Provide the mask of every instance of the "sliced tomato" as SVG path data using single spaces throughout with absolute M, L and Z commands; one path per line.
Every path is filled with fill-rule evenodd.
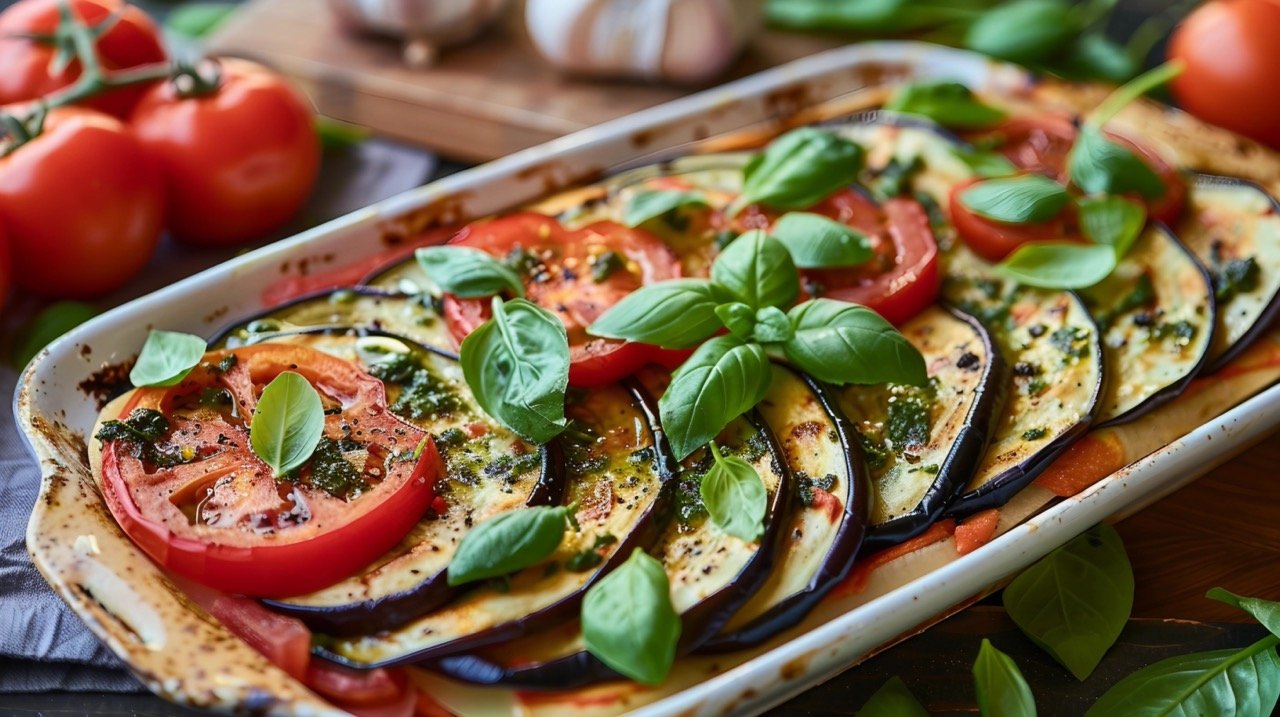
M 302 680 L 308 675 L 311 658 L 311 632 L 300 620 L 272 612 L 254 600 L 228 595 L 183 578 L 175 578 L 175 582 L 184 593 L 231 632 L 295 679 Z
M 584 388 L 610 383 L 631 374 L 655 355 L 655 349 L 646 345 L 592 337 L 585 329 L 624 296 L 647 284 L 679 277 L 681 273 L 675 254 L 658 238 L 647 232 L 604 220 L 576 230 L 565 229 L 556 219 L 536 213 L 525 212 L 468 225 L 451 240 L 451 244 L 479 249 L 503 259 L 522 253 L 528 259 L 522 271 L 527 298 L 559 316 L 566 326 L 571 353 L 570 384 Z M 459 342 L 490 317 L 490 301 L 445 296 L 443 312 L 451 333 Z M 623 262 L 598 281 L 593 276 L 593 265 L 611 251 Z
M 1065 209 L 1057 218 L 1039 223 L 1013 224 L 990 220 L 971 211 L 959 198 L 960 194 L 980 180 L 960 183 L 952 188 L 949 197 L 949 211 L 953 224 L 964 243 L 978 255 L 994 263 L 1002 260 L 1021 245 L 1033 241 L 1071 241 L 1080 239 L 1069 209 Z
M 408 689 L 408 679 L 403 669 L 387 669 L 357 670 L 322 660 L 312 660 L 306 669 L 305 685 L 321 695 L 345 706 L 370 705 L 381 705 L 394 701 Z
M 284 597 L 318 590 L 356 572 L 397 543 L 424 514 L 434 498 L 434 484 L 441 472 L 440 459 L 426 433 L 389 413 L 383 384 L 348 361 L 295 344 L 264 344 L 207 354 L 204 362 L 174 388 L 143 390 L 137 407 L 160 411 L 168 420 L 168 430 L 155 446 L 158 451 L 190 457 L 190 462 L 164 466 L 135 444 L 115 439 L 103 445 L 103 494 L 118 523 L 135 543 L 168 570 L 216 589 L 259 597 Z M 310 465 L 301 467 L 298 481 L 279 481 L 250 448 L 247 423 L 263 387 L 283 371 L 296 371 L 316 387 L 327 407 L 324 433 L 328 439 L 354 441 L 365 457 L 361 491 L 347 496 L 333 495 L 310 482 Z M 208 390 L 226 392 L 230 405 L 211 408 L 198 399 Z M 224 372 L 214 367 L 230 353 L 238 358 L 234 366 Z M 399 459 L 421 445 L 423 449 L 415 462 Z

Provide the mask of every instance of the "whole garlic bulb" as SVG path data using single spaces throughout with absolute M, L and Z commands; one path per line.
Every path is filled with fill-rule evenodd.
M 624 77 L 692 84 L 708 82 L 725 71 L 762 24 L 763 0 L 527 0 L 525 19 L 530 38 L 543 56 L 560 69 L 587 75 Z
M 340 23 L 352 29 L 400 38 L 406 40 L 405 57 L 412 64 L 431 64 L 440 48 L 465 42 L 473 38 L 496 18 L 509 4 L 508 0 L 329 0 L 329 4 Z

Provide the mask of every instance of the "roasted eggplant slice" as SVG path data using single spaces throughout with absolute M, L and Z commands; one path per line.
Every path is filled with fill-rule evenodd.
M 921 199 L 921 194 L 928 198 L 933 206 L 947 207 L 950 190 L 958 183 L 970 179 L 974 173 L 959 155 L 968 145 L 949 131 L 924 119 L 877 111 L 858 115 L 848 120 L 831 124 L 828 128 L 862 146 L 866 151 L 866 174 L 861 180 L 875 192 L 894 195 L 908 187 Z
M 995 276 L 987 263 L 960 245 L 944 256 L 945 273 L 944 298 L 984 322 L 1011 370 L 1007 401 L 991 441 L 973 479 L 948 509 L 949 514 L 961 516 L 1001 505 L 1029 483 L 1087 429 L 1100 402 L 1104 383 L 1104 368 L 1100 332 L 1080 297 L 1074 293 L 1021 287 Z
M 1103 351 L 1108 379 L 1097 419 L 1102 426 L 1131 420 L 1177 396 L 1206 363 L 1217 324 L 1213 284 L 1205 268 L 1167 228 L 1153 224 L 1146 229 L 1113 273 L 1103 281 L 1081 293 L 1103 334 Z M 1073 340 L 1063 339 L 1060 347 L 1066 354 L 1088 351 L 1087 337 L 1082 335 Z
M 1216 371 L 1232 359 L 1269 328 L 1280 311 L 1280 203 L 1260 186 L 1245 180 L 1198 174 L 1189 194 L 1189 206 L 1185 218 L 1178 226 L 1178 236 L 1208 269 L 1214 284 L 1218 313 L 1217 331 L 1210 352 L 1208 372 Z
M 923 354 L 931 381 L 924 388 L 901 385 L 843 387 L 836 392 L 837 402 L 857 430 L 869 470 L 873 489 L 869 531 L 863 549 L 870 552 L 899 543 L 926 529 L 973 476 L 1000 414 L 1005 388 L 1005 366 L 988 333 L 976 319 L 956 310 L 934 306 L 900 328 L 903 334 Z
M 764 586 L 731 618 L 722 631 L 699 649 L 704 652 L 733 650 L 755 645 L 802 620 L 824 595 L 847 576 L 865 534 L 870 488 L 856 431 L 834 405 L 828 388 L 790 369 L 775 365 L 772 391 L 758 409 L 778 439 L 797 486 L 798 499 L 791 507 L 777 564 Z

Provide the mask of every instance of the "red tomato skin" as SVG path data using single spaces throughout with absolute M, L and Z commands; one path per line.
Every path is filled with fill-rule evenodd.
M 1199 6 L 1174 30 L 1168 48 L 1168 57 L 1185 63 L 1184 71 L 1172 81 L 1172 93 L 1183 107 L 1202 119 L 1280 149 L 1280 97 L 1272 87 L 1280 61 L 1280 4 L 1272 0 L 1215 0 Z
M 292 218 L 308 197 L 319 173 L 320 153 L 312 109 L 308 101 L 283 78 L 260 65 L 245 60 L 222 59 L 220 87 L 211 95 L 182 99 L 171 82 L 156 85 L 141 100 L 130 119 L 135 136 L 160 162 L 168 187 L 168 226 L 176 238 L 197 245 L 228 245 L 255 239 Z
M 960 238 L 974 253 L 992 263 L 998 263 L 1024 243 L 1034 241 L 1070 241 L 1079 239 L 1078 234 L 1068 228 L 1066 221 L 1061 218 L 1038 224 L 1007 224 L 986 219 L 969 210 L 958 197 L 978 180 L 957 184 L 949 193 L 949 214 Z
M 50 62 L 54 56 L 54 46 L 12 35 L 24 33 L 50 34 L 56 29 L 59 16 L 59 0 L 22 0 L 0 14 L 0 68 L 0 104 L 29 101 L 45 96 L 74 82 L 82 71 L 77 59 L 58 75 L 50 74 Z M 115 13 L 120 19 L 96 44 L 100 61 L 108 71 L 162 62 L 167 59 L 158 27 L 141 9 L 118 0 L 74 0 L 72 7 L 77 17 L 90 26 L 96 25 Z M 85 105 L 124 120 L 149 87 L 145 84 L 113 90 L 86 101 Z
M 16 284 L 32 293 L 62 298 L 91 299 L 121 287 L 144 268 L 161 236 L 164 212 L 164 186 L 158 167 L 118 119 L 85 109 L 65 108 L 50 112 L 43 134 L 0 160 L 0 217 L 10 238 Z
M 222 593 L 186 579 L 175 577 L 174 582 L 188 597 L 221 623 L 231 632 L 292 677 L 301 681 L 309 675 L 308 667 L 311 661 L 311 632 L 300 620 L 272 612 L 254 600 Z
M 386 704 L 401 696 L 408 687 L 408 679 L 404 671 L 381 668 L 370 670 L 359 670 L 321 660 L 312 660 L 307 667 L 304 683 L 311 689 L 321 695 L 345 706 Z

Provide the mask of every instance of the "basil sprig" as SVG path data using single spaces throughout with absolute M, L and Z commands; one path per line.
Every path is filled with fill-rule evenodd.
M 671 670 L 682 627 L 680 619 L 671 602 L 669 581 L 661 563 L 637 548 L 621 566 L 594 584 L 587 592 L 581 608 L 581 631 L 587 650 L 616 672 L 645 684 L 659 684 Z
M 507 575 L 542 562 L 554 553 L 562 541 L 567 527 L 573 523 L 576 506 L 560 507 L 540 506 L 508 512 L 478 524 L 464 536 L 447 570 L 447 583 L 452 586 Z
M 952 155 L 964 163 L 976 176 L 984 178 L 1009 177 L 1019 173 L 1019 169 L 1006 157 L 998 152 L 991 150 L 984 150 L 968 147 L 955 147 L 950 150 Z
M 723 250 L 713 263 L 711 270 L 712 282 L 728 291 L 748 306 L 755 308 L 766 306 L 785 306 L 791 304 L 799 293 L 797 268 L 786 245 L 763 231 L 756 230 L 744 234 Z
M 964 129 L 978 129 L 992 126 L 1000 122 L 1006 117 L 1006 113 L 977 99 L 969 88 L 962 83 L 947 81 L 929 81 L 904 85 L 896 89 L 884 105 L 884 109 L 898 113 L 922 116 L 942 126 Z
M 754 156 L 745 166 L 742 193 L 727 211 L 732 216 L 750 204 L 758 203 L 778 209 L 804 209 L 812 206 L 833 192 L 854 182 L 863 164 L 864 151 L 858 144 L 827 131 L 806 127 L 787 132 L 775 139 L 760 153 Z
M 797 267 L 806 269 L 850 267 L 865 263 L 874 256 L 869 239 L 865 234 L 847 225 L 818 214 L 803 212 L 789 212 L 778 219 L 769 232 L 785 246 Z
M 492 296 L 507 291 L 518 297 L 524 297 L 524 287 L 520 275 L 508 265 L 484 251 L 468 247 L 456 246 L 434 246 L 417 249 L 414 255 L 419 266 L 439 291 L 463 298 L 478 298 Z
M 1040 223 L 1055 218 L 1068 204 L 1071 198 L 1065 187 L 1049 178 L 1034 174 L 1025 174 L 1014 177 L 989 179 L 970 186 L 960 193 L 959 198 L 966 208 L 984 218 L 994 221 L 1013 224 Z
M 976 661 L 972 668 L 979 710 L 984 717 L 1033 717 L 1037 714 L 1034 696 L 1017 666 L 1010 657 L 992 646 L 989 640 L 984 638 Z
M 1109 276 L 1118 264 L 1114 247 L 1096 244 L 1065 242 L 1029 242 L 1022 245 L 995 267 L 995 272 L 1004 277 L 1028 286 L 1051 289 L 1080 289 L 1092 286 Z
M 701 345 L 688 360 L 673 373 L 670 385 L 659 400 L 660 418 L 676 458 L 682 459 L 712 439 L 732 421 L 763 400 L 770 387 L 772 374 L 764 348 L 757 343 L 748 343 L 732 334 L 714 338 Z
M 922 355 L 907 339 L 877 313 L 859 305 L 828 299 L 816 299 L 797 305 L 787 313 L 795 331 L 793 337 L 781 345 L 788 360 L 804 371 L 823 381 L 836 384 L 867 384 L 890 383 L 924 385 L 927 381 L 927 369 Z
M 695 346 L 718 331 L 723 321 L 717 314 L 717 307 L 734 300 L 733 294 L 723 287 L 703 279 L 682 278 L 649 285 L 627 295 L 596 320 L 589 328 L 590 333 L 597 336 L 635 341 L 668 348 L 680 349 Z
M 517 299 L 504 303 L 500 297 L 493 297 L 492 317 L 466 337 L 461 344 L 460 359 L 465 379 L 484 411 L 521 436 L 536 443 L 545 443 L 560 433 L 567 424 L 564 412 L 570 357 L 565 326 L 557 316 L 527 300 Z
M 723 456 L 713 440 L 709 445 L 714 461 L 710 469 L 700 480 L 700 497 L 713 523 L 728 534 L 749 542 L 757 539 L 763 531 L 764 519 L 767 507 L 767 493 L 761 478 L 753 466 L 737 456 Z
M 652 190 L 639 192 L 630 199 L 623 213 L 623 223 L 630 227 L 636 227 L 649 221 L 668 214 L 682 207 L 689 206 L 709 206 L 708 200 L 701 193 L 683 190 Z
M 182 381 L 201 360 L 207 348 L 206 342 L 198 336 L 177 332 L 151 330 L 137 359 L 129 374 L 131 383 L 137 387 L 166 387 L 175 385 Z
M 310 459 L 322 437 L 325 421 L 324 411 L 318 391 L 301 375 L 290 370 L 281 373 L 265 387 L 255 408 L 250 428 L 250 445 L 255 454 L 272 469 L 274 477 L 281 479 Z

